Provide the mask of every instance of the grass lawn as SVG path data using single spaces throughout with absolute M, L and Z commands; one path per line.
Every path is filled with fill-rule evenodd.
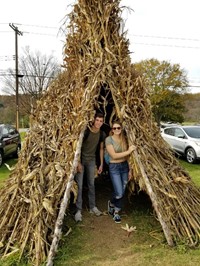
M 6 166 L 4 165 L 6 164 L 3 164 L 0 169 L 0 188 L 3 184 L 3 183 L 8 177 L 10 173 L 10 172 Z M 17 160 L 18 159 L 8 159 L 4 162 L 7 164 L 11 167 L 16 164 Z
M 151 205 L 147 199 L 137 195 L 133 200 L 132 206 L 128 209 L 128 213 L 124 216 L 121 224 L 115 224 L 110 216 L 93 217 L 85 210 L 84 217 L 84 221 L 80 224 L 75 223 L 72 214 L 66 214 L 66 220 L 63 227 L 63 236 L 59 243 L 59 248 L 54 261 L 55 266 L 103 266 L 116 266 L 120 265 L 127 266 L 131 265 L 138 266 L 162 265 L 163 266 L 194 266 L 199 265 L 200 257 L 200 249 L 193 248 L 189 249 L 184 243 L 180 243 L 175 247 L 169 247 L 166 242 L 160 223 L 155 219 Z M 200 168 L 200 164 L 191 165 L 183 160 L 180 160 L 181 165 L 190 175 L 197 186 L 200 187 L 200 179 L 199 174 Z M 4 261 L 0 261 L 0 265 L 5 266 L 26 266 L 27 264 L 22 262 L 17 263 L 16 255 L 10 257 Z M 4 166 L 0 170 L 0 186 L 9 175 L 9 170 Z M 125 231 L 120 228 L 127 224 L 131 226 L 136 226 L 137 230 L 128 237 Z M 16 161 L 10 158 L 6 163 L 12 166 Z M 105 205 L 102 210 L 106 209 L 105 198 L 100 193 Z M 70 227 L 71 232 L 67 237 L 66 234 Z M 105 185 L 102 190 L 105 191 Z
M 189 174 L 196 185 L 200 187 L 200 163 L 194 164 L 190 164 L 183 160 L 180 160 L 180 162 L 182 166 Z

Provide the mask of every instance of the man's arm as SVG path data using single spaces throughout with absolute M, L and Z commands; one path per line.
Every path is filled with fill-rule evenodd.
M 100 145 L 100 165 L 98 170 L 98 174 L 101 174 L 103 170 L 103 165 L 104 151 L 104 142 L 101 142 Z

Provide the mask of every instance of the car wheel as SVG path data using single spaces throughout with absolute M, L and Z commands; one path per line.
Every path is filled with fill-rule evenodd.
M 0 168 L 2 166 L 3 162 L 3 153 L 4 152 L 0 151 Z
M 196 159 L 196 154 L 194 149 L 192 148 L 188 148 L 186 152 L 186 158 L 187 162 L 192 164 L 195 163 Z

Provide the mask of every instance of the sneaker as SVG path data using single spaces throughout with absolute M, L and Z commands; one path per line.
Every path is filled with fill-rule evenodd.
M 114 207 L 112 206 L 111 205 L 110 199 L 108 202 L 108 215 L 109 213 L 112 217 L 114 214 Z
M 75 221 L 77 222 L 81 222 L 82 220 L 82 215 L 80 210 L 78 210 L 75 215 Z
M 90 213 L 92 213 L 96 215 L 97 216 L 103 215 L 101 214 L 103 213 L 99 210 L 98 209 L 97 207 L 92 208 L 94 209 L 90 209 Z
M 118 213 L 114 213 L 113 218 L 113 219 L 115 222 L 116 223 L 121 223 L 121 219 Z

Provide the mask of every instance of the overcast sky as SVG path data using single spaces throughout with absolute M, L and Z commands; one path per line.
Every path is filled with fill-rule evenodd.
M 133 12 L 124 11 L 123 15 L 126 25 L 126 29 L 128 30 L 127 37 L 130 41 L 130 50 L 132 53 L 132 62 L 138 62 L 145 59 L 155 58 L 161 61 L 166 60 L 172 63 L 177 63 L 187 71 L 189 80 L 191 85 L 196 86 L 192 88 L 192 93 L 200 92 L 200 32 L 199 28 L 200 22 L 198 0 L 122 0 L 120 4 L 132 8 Z M 15 67 L 15 63 L 12 56 L 15 55 L 15 38 L 13 29 L 8 24 L 13 23 L 24 34 L 18 37 L 19 57 L 22 50 L 25 46 L 29 46 L 31 50 L 39 50 L 43 53 L 53 53 L 62 63 L 62 49 L 65 39 L 59 30 L 64 22 L 65 15 L 68 13 L 69 9 L 68 5 L 76 1 L 70 0 L 60 0 L 56 1 L 50 0 L 8 0 L 1 1 L 0 16 L 0 77 L 5 74 L 8 67 Z

